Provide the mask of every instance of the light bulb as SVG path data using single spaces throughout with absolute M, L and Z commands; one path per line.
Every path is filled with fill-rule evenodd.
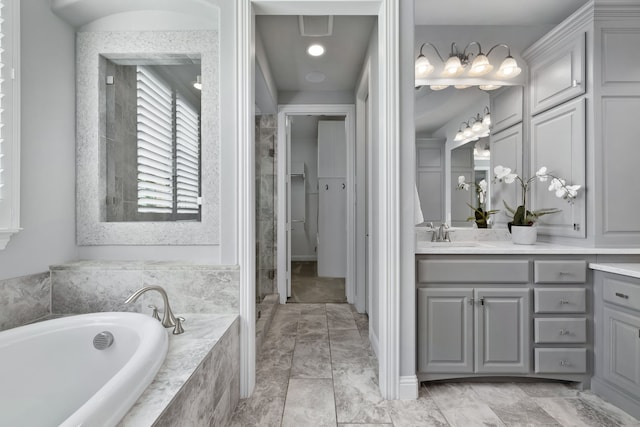
M 325 50 L 325 49 L 322 45 L 318 44 L 313 44 L 308 47 L 307 52 L 309 55 L 314 56 L 320 56 L 324 54 Z
M 483 131 L 483 125 L 481 121 L 479 120 L 475 120 L 477 121 L 474 121 L 471 127 L 472 131 L 476 133 Z
M 462 141 L 464 138 L 463 132 L 459 130 L 456 134 L 454 138 L 454 141 Z
M 444 69 L 442 75 L 448 77 L 455 77 L 460 75 L 464 71 L 460 59 L 454 55 L 449 57 L 445 64 Z
M 450 86 L 448 85 L 430 85 L 430 89 L 434 91 L 437 91 L 445 89 Z
M 202 86 L 201 77 L 200 75 L 197 75 L 196 80 L 193 84 L 194 88 L 198 90 L 202 90 Z
M 473 136 L 473 132 L 471 128 L 468 126 L 464 129 L 463 134 L 466 138 L 469 138 Z
M 483 54 L 479 54 L 474 60 L 468 73 L 469 76 L 481 76 L 486 74 L 492 71 L 493 67 L 489 62 L 487 57 Z
M 500 78 L 507 79 L 513 78 L 520 74 L 521 70 L 518 66 L 516 60 L 512 56 L 508 56 L 502 63 L 496 75 Z
M 415 65 L 415 77 L 420 78 L 428 76 L 434 69 L 434 67 L 425 56 L 421 54 L 416 60 Z

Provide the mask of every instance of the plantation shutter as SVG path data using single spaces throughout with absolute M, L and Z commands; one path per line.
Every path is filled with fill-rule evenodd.
M 199 146 L 200 134 L 199 136 L 200 122 L 199 114 L 186 102 L 178 95 L 176 99 L 176 167 L 177 213 L 190 213 L 197 214 L 199 210 L 199 179 L 200 173 Z
M 173 213 L 173 122 L 172 91 L 167 85 L 151 73 L 149 69 L 143 66 L 137 66 L 137 142 L 138 184 L 138 212 L 145 213 Z
M 6 159 L 5 154 L 6 147 L 4 145 L 4 129 L 5 117 L 4 113 L 5 105 L 5 83 L 4 85 L 6 71 L 4 53 L 4 33 L 5 29 L 4 20 L 4 1 L 0 0 L 0 202 L 5 198 L 4 189 L 6 177 L 4 172 Z

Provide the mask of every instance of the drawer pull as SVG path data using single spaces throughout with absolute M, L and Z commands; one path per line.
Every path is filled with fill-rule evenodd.
M 571 365 L 568 361 L 564 360 L 561 360 L 560 362 L 560 366 L 567 367 L 571 366 Z
M 561 329 L 559 333 L 561 336 L 564 335 L 570 335 L 570 331 L 563 329 Z
M 570 301 L 563 299 L 561 299 L 560 302 L 561 305 L 567 305 L 571 302 Z
M 617 292 L 614 294 L 618 297 L 625 299 L 629 299 L 629 296 L 625 294 L 618 292 Z

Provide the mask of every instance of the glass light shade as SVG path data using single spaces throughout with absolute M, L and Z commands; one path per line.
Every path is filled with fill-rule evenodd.
M 487 74 L 493 70 L 493 65 L 490 64 L 488 58 L 483 54 L 479 54 L 474 60 L 468 73 L 469 76 L 481 76 Z
M 466 89 L 472 86 L 470 85 L 455 85 L 453 86 L 457 89 Z
M 484 130 L 483 126 L 482 121 L 477 120 L 472 124 L 471 128 L 473 132 L 478 133 L 483 131 Z
M 491 116 L 488 112 L 483 118 L 482 120 L 482 124 L 486 127 L 489 128 L 491 125 Z
M 202 90 L 202 86 L 201 77 L 200 75 L 197 75 L 196 80 L 197 81 L 193 82 L 193 87 L 198 90 Z
M 430 89 L 434 91 L 437 91 L 445 89 L 450 86 L 448 85 L 430 85 Z
M 502 63 L 496 75 L 500 78 L 507 79 L 513 78 L 520 74 L 522 68 L 519 68 L 517 63 L 513 57 L 509 56 Z
M 444 69 L 442 75 L 448 77 L 455 77 L 461 75 L 464 70 L 461 63 L 460 59 L 455 55 L 449 57 L 445 64 Z
M 425 56 L 421 54 L 416 60 L 415 65 L 415 77 L 420 78 L 428 76 L 434 69 L 434 66 L 430 62 Z
M 501 87 L 500 85 L 481 85 L 480 84 L 479 89 L 487 91 L 489 91 L 497 89 Z
M 462 131 L 459 130 L 456 134 L 454 138 L 454 141 L 461 141 L 465 138 Z
M 463 134 L 465 138 L 469 138 L 473 136 L 473 132 L 471 128 L 468 126 L 464 129 Z

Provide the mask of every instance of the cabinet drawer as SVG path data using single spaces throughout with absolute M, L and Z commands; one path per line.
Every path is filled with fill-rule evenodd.
M 585 260 L 550 260 L 548 261 L 534 261 L 534 281 L 539 284 L 550 283 L 584 283 L 586 280 L 587 265 Z
M 554 289 L 534 289 L 534 309 L 535 313 L 584 313 L 586 310 L 586 290 L 583 288 L 569 289 L 571 288 L 558 288 Z
M 536 348 L 534 353 L 535 365 L 535 373 L 587 373 L 587 350 L 583 348 Z
M 538 318 L 534 320 L 535 337 L 535 343 L 586 343 L 586 330 L 587 320 L 584 318 Z
M 417 281 L 423 283 L 470 283 L 474 284 L 483 283 L 529 283 L 529 260 L 419 260 L 418 263 Z
M 640 310 L 640 284 L 632 279 L 616 278 L 605 276 L 603 279 L 603 297 L 605 301 L 624 306 L 636 310 Z

